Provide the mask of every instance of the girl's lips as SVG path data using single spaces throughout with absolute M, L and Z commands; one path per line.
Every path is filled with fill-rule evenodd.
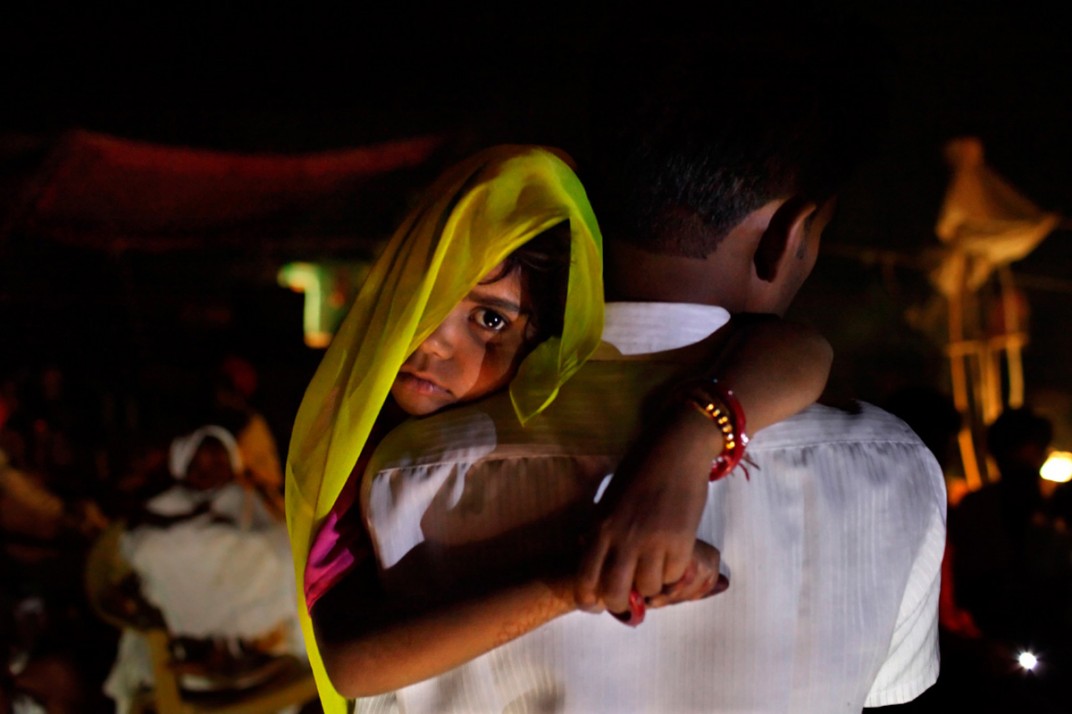
M 410 373 L 404 373 L 400 372 L 396 378 L 399 383 L 407 388 L 420 393 L 437 395 L 450 394 L 449 390 L 435 382 L 425 377 Z

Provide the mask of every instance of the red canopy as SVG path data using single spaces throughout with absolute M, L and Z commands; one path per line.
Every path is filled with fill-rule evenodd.
M 4 232 L 43 238 L 72 245 L 116 251 L 158 252 L 255 245 L 268 241 L 275 248 L 337 252 L 361 248 L 391 232 L 403 209 L 409 192 L 435 167 L 433 157 L 443 142 L 439 137 L 417 137 L 346 150 L 300 155 L 241 154 L 157 145 L 76 130 L 64 136 L 25 188 Z

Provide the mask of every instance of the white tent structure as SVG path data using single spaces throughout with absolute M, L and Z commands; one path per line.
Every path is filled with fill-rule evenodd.
M 948 302 L 948 345 L 954 402 L 966 419 L 958 440 L 968 487 L 980 487 L 986 473 L 985 463 L 980 460 L 972 427 L 980 430 L 994 420 L 1006 406 L 1017 407 L 1023 404 L 1024 390 L 1021 351 L 1027 341 L 1026 302 L 1015 287 L 1010 264 L 1027 256 L 1063 220 L 1059 214 L 1042 210 L 985 164 L 982 142 L 972 137 L 950 140 L 944 152 L 953 172 L 934 231 L 944 246 L 939 265 L 930 273 L 931 281 Z M 982 290 L 996 278 L 998 299 L 988 301 Z

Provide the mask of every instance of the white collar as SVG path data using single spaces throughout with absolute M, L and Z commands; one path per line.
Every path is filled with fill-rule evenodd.
M 730 314 L 723 308 L 710 305 L 685 303 L 609 302 L 605 307 L 604 341 L 610 343 L 624 355 L 646 354 L 676 349 L 701 341 L 725 325 L 730 320 Z

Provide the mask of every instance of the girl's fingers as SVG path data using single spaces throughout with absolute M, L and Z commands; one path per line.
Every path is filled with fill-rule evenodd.
M 643 596 L 648 597 L 659 594 L 664 588 L 664 561 L 660 554 L 653 556 L 640 558 L 636 567 L 634 588 Z
M 607 555 L 609 544 L 605 538 L 595 537 L 584 551 L 578 574 L 576 595 L 579 606 L 583 609 L 593 607 L 599 600 L 598 589 L 603 568 Z
M 729 581 L 727 577 L 715 571 L 708 571 L 701 576 L 693 565 L 682 579 L 665 587 L 662 592 L 646 599 L 648 605 L 652 609 L 674 604 L 707 598 L 725 591 L 729 586 Z
M 602 599 L 610 612 L 622 612 L 628 609 L 630 593 L 633 589 L 636 562 L 631 558 L 622 558 L 612 551 L 605 560 L 603 576 L 600 582 Z

